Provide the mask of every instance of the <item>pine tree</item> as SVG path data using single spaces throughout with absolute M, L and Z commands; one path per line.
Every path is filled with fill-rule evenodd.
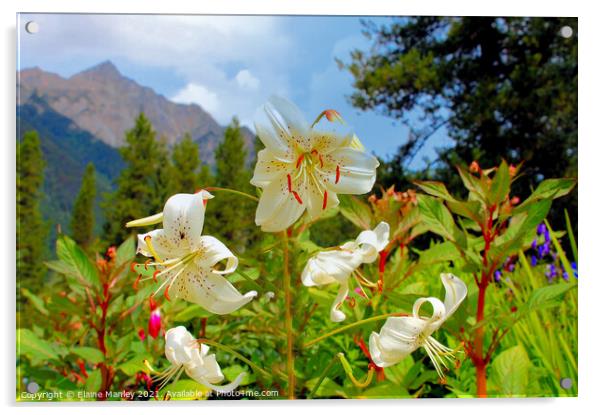
M 134 232 L 125 228 L 125 223 L 131 220 L 154 214 L 161 211 L 171 191 L 171 178 L 172 168 L 169 160 L 167 147 L 164 141 L 159 141 L 155 139 L 156 134 L 149 121 L 142 112 L 136 120 L 134 128 L 126 132 L 126 145 L 119 150 L 127 166 L 121 173 L 117 181 L 117 190 L 108 197 L 103 205 L 106 212 L 106 222 L 104 226 L 104 239 L 111 244 L 119 244 Z
M 94 220 L 94 203 L 96 195 L 95 168 L 93 164 L 89 163 L 86 168 L 80 189 L 74 204 L 71 221 L 71 233 L 74 240 L 84 247 L 88 247 L 92 240 L 93 236 Z
M 45 274 L 45 268 L 43 263 L 46 247 L 47 228 L 42 218 L 40 210 L 40 201 L 42 197 L 42 187 L 44 180 L 44 170 L 45 164 L 37 131 L 28 131 L 18 145 L 17 154 L 17 268 L 17 287 L 26 287 L 33 291 L 38 291 Z
M 214 185 L 215 178 L 214 177 L 211 170 L 210 166 L 207 164 L 202 164 L 198 177 L 198 181 L 200 189 L 201 188 L 206 188 L 211 186 Z
M 229 242 L 231 246 L 239 252 L 245 249 L 248 242 L 255 235 L 254 216 L 255 204 L 248 199 L 237 195 L 225 192 L 215 193 L 216 197 L 209 202 L 207 211 L 208 219 L 208 227 L 213 234 Z M 249 182 L 252 174 L 246 164 L 247 152 L 238 120 L 234 118 L 232 122 L 227 128 L 224 135 L 224 140 L 220 143 L 215 152 L 216 172 L 215 182 L 216 186 L 252 193 L 253 189 Z
M 173 171 L 173 187 L 174 193 L 192 193 L 200 187 L 199 178 L 200 174 L 199 169 L 200 163 L 198 143 L 194 142 L 189 134 L 186 134 L 182 140 L 174 146 L 172 153 Z

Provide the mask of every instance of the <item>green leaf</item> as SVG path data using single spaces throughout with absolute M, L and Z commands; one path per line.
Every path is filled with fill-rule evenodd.
M 100 283 L 99 277 L 96 269 L 94 265 L 86 255 L 85 253 L 72 239 L 65 235 L 61 235 L 57 241 L 57 256 L 70 268 L 70 274 L 74 275 L 82 282 L 87 285 L 99 287 Z
M 448 191 L 446 187 L 443 183 L 435 181 L 414 181 L 415 186 L 416 185 L 426 193 L 432 196 L 444 199 L 445 200 L 455 201 L 455 199 Z
M 129 376 L 134 376 L 138 372 L 142 371 L 145 372 L 149 369 L 144 365 L 144 361 L 147 360 L 150 362 L 152 361 L 152 355 L 146 353 L 138 354 L 134 357 L 118 366 L 117 369 L 120 370 Z
M 516 207 L 515 212 L 521 212 L 529 205 L 543 199 L 553 199 L 564 196 L 572 190 L 576 183 L 576 179 L 565 178 L 560 179 L 548 179 L 541 182 L 536 189 L 523 203 Z
M 465 245 L 465 238 L 463 238 L 463 234 L 457 227 L 451 214 L 443 202 L 433 197 L 425 195 L 418 195 L 418 205 L 423 223 L 427 225 L 430 231 L 436 233 L 444 238 L 457 243 L 461 245 Z
M 71 352 L 81 357 L 87 362 L 94 364 L 100 363 L 104 360 L 104 356 L 102 352 L 96 348 L 88 347 L 72 347 Z
M 558 283 L 557 284 L 541 287 L 534 290 L 531 294 L 524 307 L 523 314 L 532 311 L 539 310 L 553 306 L 558 305 L 565 294 L 570 290 L 576 287 L 576 284 Z
M 245 374 L 242 379 L 240 385 L 243 386 L 248 385 L 256 381 L 256 377 L 252 371 L 247 368 L 243 367 L 239 365 L 232 365 L 225 368 L 222 371 L 228 381 L 231 382 L 235 380 L 240 373 L 244 372 Z
M 420 266 L 430 265 L 442 262 L 452 261 L 456 260 L 460 258 L 460 253 L 454 244 L 448 241 L 431 246 L 428 250 L 426 250 L 420 253 L 420 257 L 419 262 Z
M 209 317 L 213 315 L 198 305 L 194 304 L 187 307 L 181 311 L 173 317 L 174 321 L 179 322 L 185 322 L 189 321 L 193 319 L 204 317 Z
M 39 361 L 43 362 L 47 360 L 58 360 L 59 356 L 54 349 L 52 344 L 40 338 L 29 329 L 17 329 L 17 352 L 20 356 L 22 354 L 27 356 L 34 361 Z
M 492 181 L 491 186 L 489 190 L 487 195 L 489 201 L 491 205 L 497 205 L 506 199 L 510 191 L 510 178 L 509 169 L 506 161 L 502 161 Z
M 486 199 L 484 190 L 480 180 L 462 167 L 458 167 L 458 171 L 461 179 L 464 185 L 475 198 L 483 202 L 486 202 Z
M 472 220 L 478 224 L 483 225 L 486 220 L 483 210 L 481 208 L 483 204 L 475 200 L 462 202 L 455 200 L 453 201 L 447 201 L 446 203 L 448 207 L 452 212 L 456 214 Z
M 133 260 L 136 255 L 134 236 L 131 236 L 124 241 L 118 248 L 116 252 L 115 263 L 115 267 L 118 268 L 129 262 Z
M 32 305 L 35 308 L 42 314 L 47 317 L 49 314 L 48 310 L 46 309 L 44 301 L 39 297 L 32 293 L 26 288 L 21 288 L 22 295 L 26 297 Z
M 504 234 L 495 239 L 494 243 L 490 252 L 490 256 L 498 262 L 508 256 L 513 254 L 521 248 L 530 244 L 536 230 L 537 225 L 543 221 L 547 215 L 551 207 L 551 200 L 542 200 L 527 207 L 525 211 L 516 215 L 511 218 L 510 223 Z
M 517 397 L 526 396 L 529 383 L 529 372 L 531 365 L 528 355 L 521 345 L 517 345 L 500 353 L 495 359 L 491 366 L 491 381 L 489 385 L 498 390 L 500 395 Z
M 86 386 L 86 391 L 91 392 L 97 392 L 100 390 L 102 382 L 102 375 L 100 369 L 96 369 L 89 373 L 87 380 L 86 378 L 85 388 Z
M 342 215 L 361 229 L 370 229 L 372 222 L 372 211 L 368 205 L 354 196 L 344 195 L 339 195 L 339 200 L 340 202 L 339 207 Z

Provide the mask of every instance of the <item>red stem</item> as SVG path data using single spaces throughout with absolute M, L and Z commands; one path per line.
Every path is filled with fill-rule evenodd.
M 478 296 L 476 322 L 478 326 L 475 331 L 473 347 L 471 349 L 471 358 L 476 370 L 476 375 L 477 397 L 487 397 L 487 377 L 486 372 L 489 359 L 484 356 L 483 344 L 484 342 L 484 326 L 482 322 L 484 319 L 486 292 L 494 268 L 493 264 L 489 267 L 488 255 L 494 235 L 493 230 L 493 214 L 496 206 L 492 206 L 489 210 L 489 214 L 486 229 L 483 229 L 483 234 L 485 245 L 482 256 L 483 268 L 480 281 L 478 281 Z

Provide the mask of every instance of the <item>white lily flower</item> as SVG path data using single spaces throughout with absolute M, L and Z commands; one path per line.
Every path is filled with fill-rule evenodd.
M 182 326 L 178 326 L 167 331 L 165 335 L 165 354 L 171 365 L 168 369 L 156 378 L 160 383 L 159 388 L 163 387 L 175 376 L 177 380 L 183 370 L 190 378 L 211 389 L 224 393 L 231 392 L 239 386 L 245 373 L 239 374 L 235 380 L 229 384 L 225 385 L 215 385 L 223 380 L 224 376 L 216 359 L 214 354 L 208 354 L 209 348 L 206 344 L 198 344 L 198 342 L 186 328 Z
M 238 264 L 238 260 L 224 244 L 212 236 L 201 235 L 204 222 L 206 200 L 214 197 L 208 192 L 203 190 L 195 194 L 177 194 L 169 198 L 166 203 L 162 214 L 149 217 L 148 221 L 162 220 L 164 228 L 138 235 L 138 252 L 147 257 L 154 257 L 156 262 L 151 264 L 160 269 L 154 277 L 164 279 L 157 291 L 165 287 L 165 295 L 168 300 L 171 295 L 199 305 L 211 312 L 218 314 L 230 313 L 250 302 L 257 294 L 254 290 L 243 295 L 230 283 L 222 275 L 234 272 Z M 146 225 L 146 218 L 127 224 L 131 226 Z
M 336 282 L 341 286 L 331 308 L 330 315 L 331 321 L 340 322 L 346 318 L 345 314 L 338 309 L 347 296 L 349 291 L 348 279 L 355 270 L 363 263 L 373 263 L 378 257 L 378 253 L 386 247 L 389 241 L 389 225 L 385 222 L 381 222 L 372 230 L 362 231 L 354 241 L 347 242 L 336 250 L 322 251 L 309 259 L 302 273 L 301 279 L 305 286 L 311 286 L 331 284 Z
M 307 210 L 310 218 L 315 219 L 327 208 L 336 207 L 339 203 L 337 194 L 363 194 L 372 190 L 376 177 L 376 169 L 379 164 L 376 158 L 366 152 L 355 135 L 344 136 L 329 132 L 315 130 L 305 120 L 299 109 L 293 104 L 283 98 L 272 97 L 264 108 L 271 127 L 256 122 L 256 133 L 266 148 L 258 153 L 252 184 L 263 189 L 256 213 L 255 223 L 264 231 L 270 232 L 282 231 L 294 223 Z
M 380 367 L 387 367 L 398 363 L 420 347 L 424 347 L 435 367 L 439 376 L 443 378 L 443 371 L 441 366 L 447 368 L 446 359 L 451 363 L 453 350 L 443 345 L 431 336 L 456 310 L 467 295 L 467 286 L 462 280 L 451 274 L 441 274 L 441 279 L 446 291 L 444 303 L 435 297 L 420 298 L 414 303 L 412 316 L 394 317 L 388 318 L 378 334 L 374 332 L 370 335 L 369 346 L 371 356 L 375 364 Z M 421 306 L 427 302 L 433 306 L 433 312 L 430 318 L 423 318 L 419 313 Z

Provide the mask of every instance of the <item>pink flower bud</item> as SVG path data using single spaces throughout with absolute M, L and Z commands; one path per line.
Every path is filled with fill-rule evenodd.
M 160 309 L 158 308 L 154 310 L 153 310 L 150 315 L 148 327 L 148 332 L 150 336 L 154 339 L 157 338 L 160 332 L 161 328 L 161 316 Z
M 138 335 L 141 341 L 144 341 L 146 337 L 146 336 L 145 332 L 143 328 L 140 328 L 138 331 Z

